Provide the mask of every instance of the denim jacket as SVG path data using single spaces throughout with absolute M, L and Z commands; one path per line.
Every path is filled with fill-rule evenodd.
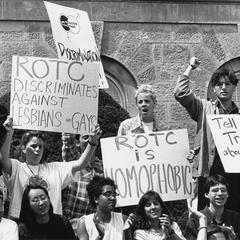
M 124 120 L 120 125 L 118 131 L 118 136 L 132 134 L 144 133 L 145 132 L 143 127 L 142 122 L 139 115 L 135 116 L 135 117 Z M 153 121 L 153 127 L 152 131 L 154 132 L 159 131 L 159 129 L 156 124 L 155 119 Z

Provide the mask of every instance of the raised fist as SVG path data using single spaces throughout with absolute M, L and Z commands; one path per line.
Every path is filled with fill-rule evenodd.
M 199 58 L 193 57 L 190 59 L 190 63 L 189 63 L 192 68 L 192 69 L 196 69 L 200 64 L 200 61 L 197 59 Z

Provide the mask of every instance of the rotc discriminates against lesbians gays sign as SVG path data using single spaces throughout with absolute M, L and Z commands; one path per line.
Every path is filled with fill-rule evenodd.
M 85 63 L 70 61 L 65 61 L 58 59 L 18 56 L 13 56 L 12 65 L 11 98 L 11 115 L 13 118 L 14 128 L 23 129 L 30 129 L 46 131 L 91 134 L 94 130 L 97 123 L 98 95 L 98 85 L 99 63 Z
M 190 164 L 187 160 L 187 156 L 189 152 L 189 144 L 187 130 L 185 129 L 177 130 L 155 132 L 147 134 L 141 134 L 113 137 L 101 139 L 101 144 L 105 177 L 106 176 L 112 178 L 117 185 L 120 196 L 118 198 L 118 204 L 121 206 L 132 205 L 137 204 L 142 195 L 149 190 L 154 190 L 160 193 L 161 196 L 164 201 L 175 200 L 190 198 L 193 196 L 192 173 Z
M 240 119 L 240 115 L 236 114 L 237 115 L 231 114 L 230 115 L 224 114 L 219 115 L 207 115 L 208 124 L 209 124 L 219 155 L 223 165 L 226 172 L 235 173 L 240 173 Z
M 77 9 L 66 7 L 56 4 L 45 1 L 45 6 L 46 6 L 50 21 L 54 40 L 57 49 L 58 57 L 61 59 L 72 61 L 89 62 L 96 62 L 100 63 L 99 80 L 99 88 L 108 88 L 108 83 L 105 76 L 104 71 L 100 57 L 99 51 L 98 51 L 93 32 L 89 18 L 87 12 Z

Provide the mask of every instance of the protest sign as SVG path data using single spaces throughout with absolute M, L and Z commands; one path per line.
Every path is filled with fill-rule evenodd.
M 141 134 L 121 136 L 101 139 L 101 145 L 105 176 L 112 178 L 115 182 L 117 184 L 120 195 L 118 199 L 118 204 L 121 206 L 132 205 L 137 204 L 142 195 L 149 190 L 153 190 L 159 192 L 164 201 L 183 199 L 189 198 L 193 196 L 192 175 L 191 166 L 187 160 L 187 156 L 189 152 L 189 147 L 187 131 L 185 128 L 180 130 L 176 130 L 148 133 L 150 134 Z
M 92 134 L 94 127 L 97 123 L 98 93 L 98 83 L 99 63 L 85 63 L 70 61 L 65 61 L 58 59 L 17 56 L 13 56 L 12 67 L 11 96 L 11 115 L 13 118 L 15 128 L 22 129 L 30 129 L 48 131 L 87 134 Z
M 61 59 L 74 61 L 87 62 L 96 62 L 100 63 L 99 82 L 99 88 L 108 88 L 108 84 L 104 72 L 100 57 L 95 40 L 90 21 L 87 12 L 80 10 L 63 6 L 45 1 L 45 5 L 47 9 L 52 29 L 54 41 L 57 49 L 58 57 Z
M 208 124 L 209 124 L 214 140 L 216 146 L 221 160 L 223 165 L 226 172 L 236 173 L 240 173 L 240 128 L 239 130 L 240 124 L 240 115 L 232 115 L 223 114 L 219 115 L 207 115 Z

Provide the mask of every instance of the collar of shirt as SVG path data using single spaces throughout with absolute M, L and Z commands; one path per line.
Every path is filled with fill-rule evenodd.
M 228 110 L 228 111 L 225 109 L 223 107 L 219 99 L 218 98 L 215 102 L 216 106 L 218 107 L 220 115 L 221 114 L 239 114 L 239 110 L 235 103 L 232 101 L 232 106 L 231 110 Z
M 134 133 L 144 133 L 144 129 L 141 119 L 139 115 L 138 115 L 134 118 L 133 119 L 132 128 L 131 132 Z M 154 132 L 159 131 L 159 128 L 157 127 L 155 117 L 153 120 L 153 127 L 152 131 Z

